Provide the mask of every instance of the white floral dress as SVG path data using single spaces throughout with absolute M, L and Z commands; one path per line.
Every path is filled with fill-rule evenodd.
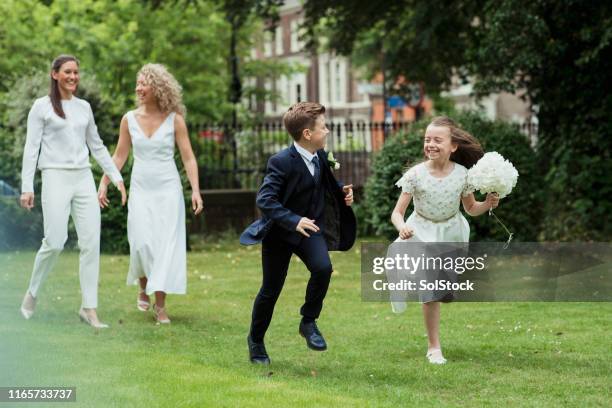
M 438 178 L 431 175 L 425 163 L 421 163 L 409 169 L 395 184 L 404 192 L 412 195 L 414 210 L 406 220 L 406 224 L 414 230 L 414 236 L 407 240 L 396 238 L 395 243 L 404 242 L 412 242 L 411 247 L 406 247 L 401 244 L 393 244 L 389 247 L 387 256 L 394 259 L 397 254 L 413 253 L 421 253 L 431 256 L 439 255 L 438 251 L 448 250 L 448 246 L 444 247 L 427 245 L 426 243 L 460 243 L 469 241 L 470 227 L 460 210 L 461 198 L 473 192 L 467 185 L 467 170 L 464 166 L 453 162 L 453 168 L 450 174 L 442 178 Z M 455 298 L 455 293 L 445 290 L 420 290 L 415 293 L 408 293 L 404 291 L 391 291 L 390 296 L 392 310 L 396 313 L 402 313 L 406 308 L 406 299 L 414 300 L 413 295 L 418 295 L 418 301 L 425 303 L 435 301 L 449 302 Z M 398 282 L 402 280 L 412 280 L 416 282 L 421 278 L 426 278 L 431 282 L 440 279 L 455 281 L 456 275 L 443 270 L 437 271 L 417 271 L 414 275 L 394 269 L 387 271 L 388 282 Z
M 421 163 L 409 169 L 395 184 L 404 192 L 412 195 L 414 210 L 406 220 L 406 224 L 414 230 L 414 235 L 417 240 L 425 242 L 469 242 L 470 228 L 467 221 L 460 211 L 461 198 L 466 196 L 473 192 L 467 185 L 467 170 L 464 166 L 453 162 L 454 167 L 450 174 L 442 178 L 438 178 L 431 175 L 425 163 Z

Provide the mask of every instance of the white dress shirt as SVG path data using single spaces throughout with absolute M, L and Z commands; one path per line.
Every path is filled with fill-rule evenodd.
M 310 152 L 301 146 L 296 142 L 294 140 L 294 145 L 296 149 L 304 161 L 309 171 L 314 178 L 315 170 L 315 166 L 312 160 L 316 155 L 316 153 L 314 154 Z
M 39 170 L 50 169 L 80 169 L 92 167 L 89 160 L 89 151 L 115 185 L 122 180 L 121 175 L 114 163 L 107 149 L 100 138 L 90 105 L 87 101 L 73 96 L 70 100 L 61 100 L 66 119 L 61 118 L 54 112 L 49 95 L 36 100 L 29 113 L 27 123 L 27 136 L 24 150 L 22 168 L 22 192 L 33 192 L 33 182 L 37 162 Z

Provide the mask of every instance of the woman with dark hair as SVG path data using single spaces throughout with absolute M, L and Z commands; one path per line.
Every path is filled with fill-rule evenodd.
M 121 192 L 123 205 L 126 201 L 126 192 L 121 175 L 111 158 L 98 133 L 91 108 L 88 102 L 75 96 L 79 82 L 79 62 L 74 56 L 61 55 L 52 62 L 49 95 L 36 100 L 29 113 L 27 123 L 27 136 L 23 154 L 21 206 L 29 210 L 34 207 L 34 193 L 33 182 L 37 163 L 42 175 L 41 199 L 44 222 L 44 238 L 35 260 L 29 287 L 21 306 L 21 313 L 28 320 L 33 314 L 42 283 L 55 264 L 67 238 L 68 216 L 72 216 L 76 229 L 80 254 L 80 269 L 79 273 L 82 296 L 82 303 L 79 313 L 81 320 L 96 328 L 109 327 L 100 322 L 96 314 L 99 266 L 100 218 L 97 194 L 89 160 L 89 152 Z

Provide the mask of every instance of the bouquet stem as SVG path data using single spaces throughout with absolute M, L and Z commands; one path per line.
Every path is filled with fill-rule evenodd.
M 509 236 L 507 241 L 503 248 L 506 249 L 509 245 L 512 240 L 514 234 L 511 232 L 509 230 L 503 223 L 494 213 L 491 207 L 489 210 L 489 216 L 493 216 L 497 222 L 501 225 Z

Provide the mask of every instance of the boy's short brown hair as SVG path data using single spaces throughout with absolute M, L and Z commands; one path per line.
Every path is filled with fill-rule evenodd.
M 311 102 L 298 102 L 290 107 L 284 115 L 283 118 L 284 125 L 289 134 L 293 137 L 295 141 L 299 141 L 304 129 L 311 129 L 314 127 L 316 119 L 321 115 L 325 113 L 325 107 L 319 103 Z

